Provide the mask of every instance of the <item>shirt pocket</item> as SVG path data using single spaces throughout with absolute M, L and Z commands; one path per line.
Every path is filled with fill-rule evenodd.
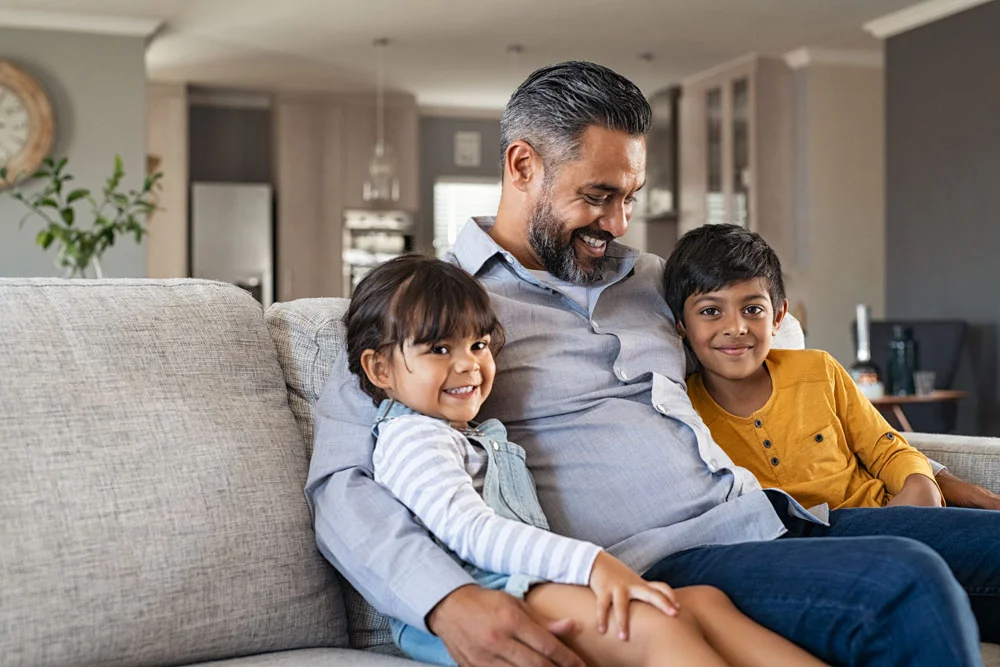
M 803 472 L 804 479 L 814 479 L 827 477 L 842 471 L 849 467 L 849 458 L 847 448 L 840 440 L 838 431 L 832 423 L 820 428 L 808 429 L 796 439 L 794 450 L 792 454 L 793 464 L 796 470 Z

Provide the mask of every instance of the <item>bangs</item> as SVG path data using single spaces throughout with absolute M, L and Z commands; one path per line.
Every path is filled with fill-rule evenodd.
M 458 279 L 443 272 L 432 272 L 427 275 L 413 275 L 395 294 L 388 313 L 387 331 L 392 339 L 392 344 L 401 348 L 408 341 L 420 345 L 452 338 L 491 336 L 490 348 L 495 355 L 504 344 L 504 332 L 492 308 L 488 294 L 471 276 L 462 276 Z

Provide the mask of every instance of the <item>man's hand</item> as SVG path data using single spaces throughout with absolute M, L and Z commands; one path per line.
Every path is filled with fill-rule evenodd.
M 938 483 L 946 501 L 949 506 L 996 510 L 1000 510 L 1000 496 L 984 488 L 962 480 L 946 470 L 942 470 L 936 477 Z
M 938 488 L 930 478 L 922 474 L 916 473 L 907 477 L 901 490 L 885 506 L 916 506 L 941 507 L 943 503 Z
M 427 625 L 444 643 L 453 659 L 463 667 L 515 666 L 520 667 L 584 667 L 583 661 L 555 636 L 570 634 L 575 629 L 571 619 L 547 622 L 537 618 L 525 603 L 501 591 L 489 590 L 473 585 L 468 585 L 456 589 L 435 606 L 427 616 Z

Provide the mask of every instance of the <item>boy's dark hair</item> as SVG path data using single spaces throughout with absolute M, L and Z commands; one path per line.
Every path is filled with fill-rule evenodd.
M 370 348 L 380 354 L 391 353 L 394 347 L 402 349 L 405 343 L 426 344 L 456 336 L 491 336 L 490 348 L 494 355 L 500 352 L 505 340 L 505 332 L 493 310 L 489 295 L 476 279 L 459 267 L 434 258 L 415 254 L 405 254 L 381 264 L 364 277 L 357 287 L 345 317 L 349 370 L 359 377 L 360 388 L 371 397 L 376 405 L 386 398 L 385 392 L 370 382 L 361 365 L 361 355 Z
M 667 261 L 664 278 L 667 303 L 677 321 L 683 323 L 683 306 L 688 297 L 714 291 L 735 283 L 753 279 L 765 280 L 773 306 L 777 310 L 786 298 L 780 261 L 776 253 L 761 236 L 738 225 L 726 224 L 708 224 L 688 232 L 679 240 Z

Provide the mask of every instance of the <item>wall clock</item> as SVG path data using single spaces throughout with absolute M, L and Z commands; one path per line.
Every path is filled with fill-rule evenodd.
M 43 89 L 36 80 L 8 61 L 0 60 L 0 167 L 7 167 L 8 182 L 0 180 L 0 188 L 9 186 L 16 177 L 24 172 L 33 173 L 51 148 L 54 134 L 54 122 L 51 104 Z

